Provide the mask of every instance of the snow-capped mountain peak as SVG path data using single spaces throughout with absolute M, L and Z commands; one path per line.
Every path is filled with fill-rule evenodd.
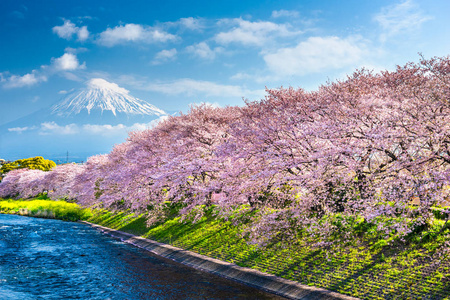
M 167 114 L 164 111 L 144 101 L 129 95 L 129 91 L 115 84 L 100 78 L 93 78 L 86 83 L 86 88 L 78 90 L 68 95 L 58 103 L 51 107 L 51 113 L 60 116 L 68 116 L 80 114 L 84 111 L 89 114 L 93 111 L 100 111 L 102 115 L 106 111 L 110 111 L 115 116 L 119 113 L 123 113 L 127 115 L 143 115 L 162 116 Z
M 129 91 L 124 88 L 119 87 L 117 84 L 109 82 L 101 78 L 94 78 L 89 80 L 86 84 L 89 88 L 94 89 L 99 89 L 115 91 L 115 92 L 125 94 L 129 94 Z

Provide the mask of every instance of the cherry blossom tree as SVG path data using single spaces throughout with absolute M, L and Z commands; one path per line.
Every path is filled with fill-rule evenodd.
M 0 184 L 0 197 L 4 198 L 8 197 L 23 198 L 29 198 L 44 192 L 46 188 L 42 185 L 46 172 L 39 170 L 20 169 L 16 169 L 9 172 Z
M 264 244 L 272 239 L 295 238 L 301 231 L 317 236 L 324 245 L 338 230 L 344 239 L 353 238 L 350 228 L 356 221 L 374 225 L 387 237 L 402 238 L 429 225 L 433 218 L 433 210 L 436 205 L 448 205 L 450 185 L 450 57 L 423 59 L 418 63 L 410 63 L 395 70 L 376 73 L 360 69 L 344 80 L 328 83 L 311 92 L 292 88 L 267 89 L 267 97 L 259 101 L 246 101 L 244 106 L 219 108 L 206 105 L 193 106 L 188 113 L 170 117 L 152 128 L 142 131 L 131 132 L 126 142 L 116 146 L 109 154 L 91 157 L 84 166 L 69 165 L 59 166 L 47 173 L 31 170 L 10 171 L 0 184 L 0 197 L 28 197 L 47 190 L 52 198 L 75 198 L 82 205 L 147 212 L 150 223 L 163 219 L 167 206 L 179 206 L 181 216 L 187 216 L 199 205 L 217 205 L 224 214 L 246 204 L 256 213 L 250 232 L 255 242 Z
M 51 171 L 46 173 L 42 183 L 47 191 L 50 198 L 54 200 L 62 199 L 69 200 L 75 200 L 78 195 L 73 192 L 75 182 L 74 181 L 77 176 L 84 172 L 85 169 L 83 165 L 80 165 L 73 163 L 69 164 L 65 164 L 54 167 Z

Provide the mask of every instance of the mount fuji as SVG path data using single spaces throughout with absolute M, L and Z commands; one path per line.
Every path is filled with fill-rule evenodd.
M 168 116 L 166 112 L 143 100 L 131 96 L 128 90 L 117 85 L 100 78 L 94 78 L 86 82 L 85 88 L 76 90 L 68 94 L 55 104 L 12 122 L 0 126 L 0 158 L 12 160 L 32 156 L 40 155 L 52 159 L 59 160 L 58 155 L 66 159 L 66 152 L 71 153 L 71 161 L 84 161 L 89 156 L 110 151 L 114 144 L 124 142 L 129 131 L 147 129 Z
M 103 122 L 106 120 L 111 121 L 132 121 L 132 119 L 142 120 L 167 115 L 164 111 L 144 101 L 129 95 L 129 91 L 105 80 L 100 78 L 95 78 L 87 81 L 87 88 L 75 91 L 69 94 L 58 103 L 51 107 L 51 114 L 57 118 L 81 120 Z

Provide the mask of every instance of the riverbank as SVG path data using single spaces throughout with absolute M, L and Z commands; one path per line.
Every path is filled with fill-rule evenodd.
M 300 238 L 294 243 L 287 244 L 279 243 L 272 243 L 265 248 L 261 248 L 248 244 L 246 238 L 242 236 L 246 225 L 242 224 L 235 226 L 232 219 L 226 220 L 212 214 L 207 214 L 200 220 L 195 223 L 183 222 L 178 218 L 172 218 L 159 225 L 147 227 L 144 217 L 125 212 L 113 213 L 105 211 L 93 211 L 91 216 L 86 216 L 84 220 L 113 229 L 119 230 L 227 262 L 243 267 L 250 268 L 303 284 L 318 287 L 363 299 L 410 299 L 414 298 L 443 299 L 450 299 L 450 265 L 447 253 L 442 251 L 448 229 L 431 236 L 430 232 L 421 233 L 421 238 L 411 239 L 408 243 L 388 245 L 379 241 L 371 244 L 356 240 L 346 245 L 336 245 L 326 250 L 312 246 L 313 242 L 306 237 Z
M 180 263 L 184 265 L 210 273 L 248 285 L 275 294 L 291 299 L 330 299 L 357 300 L 357 298 L 344 295 L 323 289 L 300 284 L 296 282 L 261 272 L 253 269 L 241 267 L 235 264 L 226 262 L 169 245 L 150 240 L 121 231 L 115 230 L 85 221 L 81 221 L 110 235 L 125 242 L 147 250 L 157 255 Z
M 52 201 L 44 196 L 28 200 L 0 199 L 0 213 L 15 214 L 25 216 L 44 218 L 57 219 L 68 221 L 77 221 L 81 219 L 86 219 L 92 216 L 91 211 L 82 208 L 78 205 L 74 203 L 70 203 L 63 201 Z

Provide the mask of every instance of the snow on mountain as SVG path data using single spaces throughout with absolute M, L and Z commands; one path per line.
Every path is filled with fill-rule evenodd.
M 65 156 L 69 151 L 72 158 L 85 161 L 88 156 L 110 152 L 114 144 L 122 143 L 127 137 L 130 131 L 149 129 L 168 116 L 166 112 L 144 101 L 131 96 L 129 91 L 115 84 L 99 78 L 95 78 L 88 81 L 85 87 L 65 96 L 60 102 L 8 123 L 0 125 L 0 157 L 12 160 L 40 155 L 49 158 L 59 159 L 60 155 Z
M 85 112 L 91 115 L 91 111 L 100 111 L 102 114 L 106 111 L 110 112 L 115 116 L 119 113 L 124 113 L 128 115 L 138 115 L 161 116 L 168 115 L 164 111 L 144 101 L 129 95 L 129 91 L 115 84 L 100 78 L 93 78 L 87 82 L 87 88 L 78 90 L 68 95 L 58 103 L 51 107 L 51 114 L 61 117 L 73 116 Z

